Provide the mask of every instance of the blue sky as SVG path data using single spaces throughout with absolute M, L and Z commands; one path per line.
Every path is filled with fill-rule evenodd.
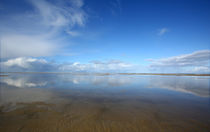
M 1 59 L 1 66 L 4 71 L 66 71 L 113 72 L 177 72 L 198 73 L 196 72 L 206 73 L 210 71 L 210 64 L 209 60 L 210 56 L 210 7 L 210 0 L 18 0 L 1 0 L 0 5 L 0 21 Z

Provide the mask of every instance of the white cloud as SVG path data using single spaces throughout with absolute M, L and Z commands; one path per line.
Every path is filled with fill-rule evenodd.
M 183 71 L 194 72 L 210 72 L 209 70 L 210 64 L 210 50 L 199 50 L 201 51 L 197 51 L 190 54 L 186 54 L 178 56 L 168 57 L 170 58 L 154 59 L 147 60 L 153 63 L 150 66 L 151 68 L 156 69 L 161 69 L 161 68 L 166 70 L 168 68 L 175 69 L 180 68 L 184 68 L 185 70 Z
M 25 12 L 11 12 L 9 15 L 1 16 L 0 29 L 1 27 L 0 36 L 1 58 L 24 57 L 32 57 L 47 56 L 56 54 L 60 51 L 66 46 L 64 42 L 61 33 L 65 32 L 73 37 L 79 35 L 79 32 L 73 29 L 75 26 L 80 27 L 84 26 L 87 19 L 87 15 L 83 9 L 83 4 L 84 4 L 83 0 L 58 1 L 58 0 L 53 1 L 50 2 L 46 0 L 30 0 L 26 1 L 34 7 L 29 10 Z
M 15 72 L 19 71 L 23 71 L 46 72 L 160 72 L 187 73 L 209 73 L 210 71 L 210 50 L 200 50 L 202 51 L 197 51 L 190 54 L 185 54 L 183 55 L 166 58 L 158 59 L 150 59 L 151 64 L 147 67 L 139 65 L 129 63 L 118 60 L 100 61 L 92 61 L 88 63 L 73 62 L 71 63 L 58 63 L 49 61 L 35 57 L 21 57 L 13 59 L 8 59 L 0 63 L 1 69 L 3 71 L 11 71 Z
M 48 62 L 46 60 L 42 59 L 28 58 L 14 58 L 16 59 L 12 59 L 5 61 L 7 62 L 2 62 L 3 64 L 4 65 L 9 67 L 16 66 L 23 68 L 30 68 L 31 65 L 29 64 L 36 62 L 43 63 L 41 64 L 45 64 Z
M 111 60 L 109 61 L 93 61 L 89 63 L 85 64 L 82 64 L 77 62 L 70 64 L 64 64 L 59 67 L 61 69 L 59 70 L 66 71 L 79 71 L 96 72 L 113 72 L 126 71 L 130 70 L 133 66 L 132 64 L 127 63 L 117 60 Z
M 169 29 L 167 28 L 163 28 L 159 30 L 158 33 L 159 36 L 162 36 L 168 32 L 169 32 Z
M 82 64 L 78 62 L 71 63 L 67 63 L 59 64 L 47 61 L 44 59 L 33 58 L 25 57 L 19 57 L 21 58 L 10 59 L 0 63 L 1 65 L 2 71 L 11 71 L 15 72 L 20 71 L 25 71 L 44 72 L 124 72 L 128 71 L 132 69 L 134 65 L 124 62 L 117 60 L 103 61 L 93 61 L 89 63 L 83 64 Z
M 57 64 L 56 64 L 52 62 L 47 61 L 44 59 L 33 58 L 27 57 L 18 57 L 20 58 L 10 59 L 9 59 L 0 63 L 0 64 L 2 71 L 9 71 L 13 72 L 24 71 L 33 71 L 37 72 L 52 71 L 57 71 Z

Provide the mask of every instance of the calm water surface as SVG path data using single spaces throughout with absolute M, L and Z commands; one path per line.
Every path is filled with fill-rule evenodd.
M 169 76 L 113 75 L 82 75 L 60 74 L 26 74 L 10 73 L 9 76 L 0 76 L 0 132 L 47 132 L 45 131 L 53 132 L 210 132 L 210 90 L 209 83 L 210 77 L 198 76 Z

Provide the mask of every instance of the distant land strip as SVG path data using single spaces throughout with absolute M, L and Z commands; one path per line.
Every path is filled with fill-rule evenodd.
M 65 74 L 80 75 L 97 75 L 101 76 L 110 75 L 156 75 L 171 76 L 210 76 L 210 74 L 203 74 L 187 73 L 82 73 L 66 72 L 0 72 L 0 76 L 9 76 L 7 75 L 11 73 L 24 74 Z
M 210 74 L 195 74 L 189 73 L 191 74 L 185 73 L 118 73 L 121 75 L 159 75 L 174 76 L 210 76 Z
M 0 73 L 0 76 L 5 77 L 9 75 L 1 75 Z

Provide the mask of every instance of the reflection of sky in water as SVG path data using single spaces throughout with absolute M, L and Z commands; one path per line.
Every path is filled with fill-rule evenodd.
M 49 87 L 58 88 L 65 88 L 78 87 L 91 88 L 89 87 L 95 88 L 99 88 L 104 87 L 113 88 L 129 87 L 130 85 L 130 89 L 135 88 L 133 87 L 144 88 L 155 88 L 172 90 L 182 92 L 194 94 L 200 96 L 209 96 L 209 77 L 197 76 L 196 77 L 190 76 L 152 76 L 124 75 L 111 75 L 107 76 L 85 75 L 81 75 L 59 74 L 25 74 L 27 75 L 19 74 L 11 74 L 10 76 L 6 77 L 1 77 L 0 81 L 2 86 L 4 84 L 11 86 L 19 88 L 44 88 Z
M 127 75 L 111 75 L 107 76 L 85 75 L 56 74 L 12 74 L 7 77 L 1 77 L 0 81 L 1 85 L 1 97 L 0 104 L 19 102 L 28 102 L 43 101 L 45 102 L 51 100 L 54 96 L 58 96 L 58 93 L 64 94 L 68 93 L 72 96 L 93 96 L 120 97 L 122 98 L 128 96 L 141 96 L 143 97 L 147 95 L 152 97 L 148 98 L 152 98 L 155 96 L 160 97 L 161 94 L 168 92 L 167 94 L 173 93 L 175 90 L 177 95 L 185 93 L 194 95 L 202 97 L 209 97 L 209 78 L 207 77 L 176 76 L 149 76 Z
M 187 93 L 195 95 L 204 97 L 208 97 L 210 96 L 209 77 L 201 77 L 195 76 L 197 77 L 189 76 L 168 76 L 154 77 L 154 76 L 150 78 L 150 82 L 148 86 L 152 88 L 159 88 L 171 90 Z

